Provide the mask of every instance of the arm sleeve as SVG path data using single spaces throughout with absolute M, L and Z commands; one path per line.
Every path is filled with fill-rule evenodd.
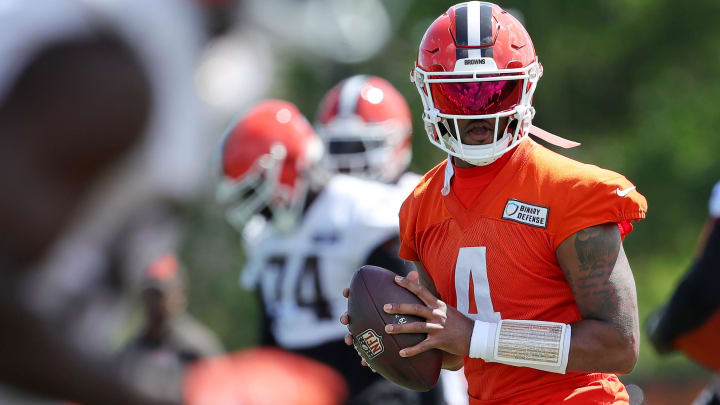
M 553 248 L 556 249 L 566 238 L 579 231 L 589 227 L 606 223 L 620 223 L 640 220 L 646 217 L 647 203 L 645 197 L 636 190 L 634 185 L 622 176 L 617 175 L 607 180 L 582 179 L 570 187 L 566 194 L 561 197 L 566 199 L 562 216 L 552 230 L 554 235 Z M 633 227 L 626 227 L 627 234 Z

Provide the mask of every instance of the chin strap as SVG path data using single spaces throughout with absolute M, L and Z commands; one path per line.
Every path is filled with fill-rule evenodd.
M 441 190 L 441 194 L 446 197 L 450 192 L 451 180 L 454 175 L 454 171 L 452 159 L 452 155 L 448 155 L 447 162 L 444 173 L 444 184 Z
M 529 133 L 551 144 L 567 149 L 575 147 L 581 145 L 581 143 L 569 140 L 553 134 L 533 125 L 531 125 L 529 129 Z
M 568 149 L 581 145 L 580 143 L 566 139 L 548 132 L 531 124 L 531 122 L 535 115 L 535 109 L 531 106 L 518 105 L 516 108 L 516 112 L 513 117 L 522 123 L 524 132 L 534 135 L 543 140 L 556 146 Z

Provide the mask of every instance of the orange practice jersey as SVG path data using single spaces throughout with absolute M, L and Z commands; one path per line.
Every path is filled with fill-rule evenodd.
M 452 190 L 443 190 L 447 160 L 429 171 L 404 203 L 400 213 L 401 257 L 422 263 L 444 301 L 474 319 L 493 322 L 503 319 L 539 320 L 572 323 L 582 319 L 556 255 L 556 249 L 561 242 L 579 230 L 599 224 L 638 220 L 645 217 L 647 206 L 645 199 L 626 178 L 617 173 L 594 166 L 580 163 L 553 152 L 528 139 L 519 145 L 512 158 L 468 209 L 464 208 Z M 616 375 L 599 373 L 575 373 L 559 374 L 466 358 L 465 367 L 471 404 L 556 404 L 627 404 L 628 394 Z

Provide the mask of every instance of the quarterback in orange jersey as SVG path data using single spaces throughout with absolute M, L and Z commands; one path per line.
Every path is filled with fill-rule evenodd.
M 640 346 L 635 282 L 622 245 L 623 237 L 632 230 L 631 221 L 644 219 L 647 207 L 645 199 L 623 175 L 561 156 L 530 140 L 529 133 L 565 148 L 574 144 L 532 126 L 532 98 L 542 71 L 529 34 L 515 18 L 495 4 L 474 1 L 455 5 L 434 21 L 424 35 L 411 77 L 423 100 L 423 119 L 430 142 L 448 154 L 449 158 L 428 172 L 404 203 L 400 213 L 400 256 L 415 263 L 418 271 L 396 281 L 420 297 L 426 306 L 387 303 L 385 312 L 419 315 L 428 321 L 386 326 L 388 333 L 427 333 L 427 338 L 416 346 L 403 349 L 400 354 L 409 357 L 435 347 L 445 351 L 444 368 L 465 367 L 470 404 L 628 404 L 628 393 L 615 374 L 633 370 Z M 342 323 L 353 322 L 344 315 Z

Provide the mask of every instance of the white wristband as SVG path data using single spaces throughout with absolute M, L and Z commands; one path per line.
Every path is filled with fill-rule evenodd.
M 476 320 L 474 324 L 469 351 L 469 357 L 474 358 L 480 358 L 486 361 L 494 361 L 493 353 L 494 353 L 495 340 L 497 325 L 496 323 L 490 323 Z
M 565 374 L 569 355 L 571 336 L 571 327 L 567 324 L 552 322 L 525 320 L 502 320 L 498 323 L 491 323 L 480 321 L 475 321 L 469 349 L 469 358 L 480 358 L 488 362 L 496 362 L 521 367 L 528 367 L 550 372 Z

